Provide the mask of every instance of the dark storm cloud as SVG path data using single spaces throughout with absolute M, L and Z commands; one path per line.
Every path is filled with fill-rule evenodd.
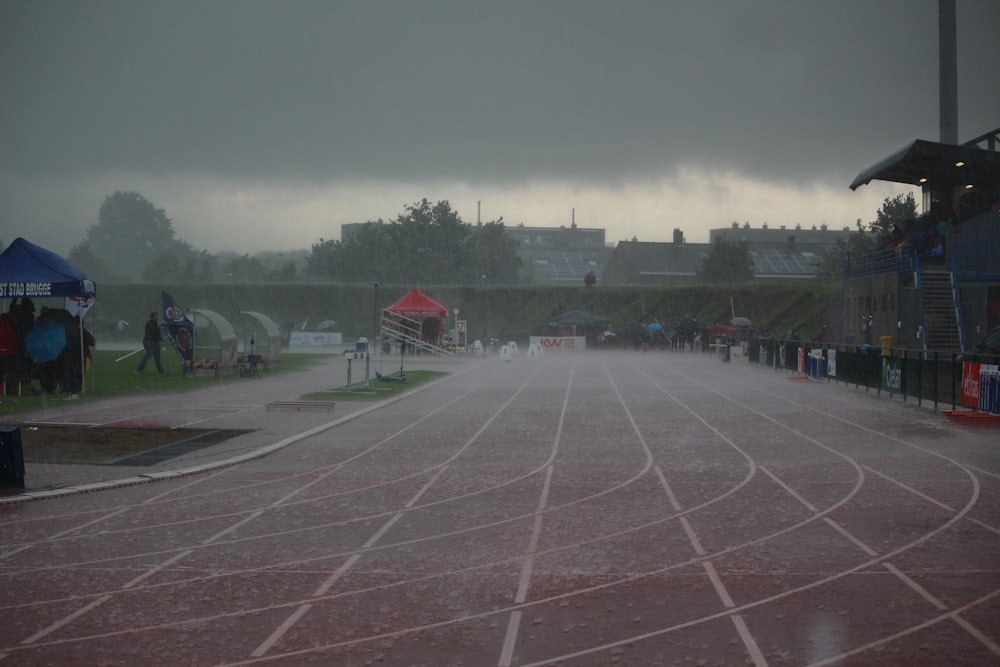
M 915 137 L 937 138 L 937 0 L 730 2 L 303 2 L 129 2 L 5 2 L 0 10 L 0 153 L 0 169 L 23 176 L 137 171 L 154 174 L 198 172 L 320 182 L 341 179 L 460 179 L 476 182 L 516 182 L 542 178 L 614 182 L 649 173 L 669 173 L 680 164 L 727 168 L 777 180 L 804 181 L 833 173 L 848 180 L 862 167 Z M 1000 4 L 992 0 L 959 0 L 960 60 L 960 137 L 989 130 L 999 124 L 1000 94 L 995 82 Z

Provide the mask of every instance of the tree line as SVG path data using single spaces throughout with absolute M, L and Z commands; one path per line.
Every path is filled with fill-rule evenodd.
M 426 199 L 409 206 L 395 219 L 388 222 L 381 220 L 365 222 L 357 233 L 339 241 L 319 239 L 301 267 L 290 259 L 243 256 L 227 257 L 200 250 L 178 237 L 166 212 L 135 191 L 110 194 L 101 205 L 96 223 L 87 228 L 84 240 L 71 248 L 68 258 L 97 282 L 287 282 L 306 281 L 367 282 L 455 284 L 479 284 L 482 276 L 489 276 L 490 284 L 517 284 L 521 262 L 514 241 L 505 234 L 502 219 L 473 226 L 463 221 L 446 200 L 432 204 Z
M 408 206 L 394 219 L 368 221 L 340 240 L 319 240 L 299 264 L 279 253 L 272 257 L 225 256 L 198 249 L 178 237 L 166 212 L 135 191 L 107 195 L 100 208 L 97 223 L 87 228 L 84 240 L 71 248 L 68 258 L 97 282 L 290 282 L 329 281 L 347 283 L 385 282 L 390 284 L 507 285 L 521 283 L 522 267 L 515 241 L 505 233 L 503 219 L 474 224 L 465 223 L 447 201 L 432 203 L 425 199 Z M 911 193 L 886 199 L 872 223 L 857 222 L 857 231 L 846 240 L 840 240 L 819 266 L 818 281 L 840 281 L 845 257 L 870 252 L 875 246 L 875 237 L 916 216 L 916 201 Z M 699 279 L 708 283 L 738 283 L 753 280 L 753 258 L 747 242 L 720 239 L 712 244 L 698 271 Z

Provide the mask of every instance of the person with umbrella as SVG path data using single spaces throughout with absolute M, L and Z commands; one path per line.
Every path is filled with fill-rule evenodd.
M 162 368 L 160 352 L 162 340 L 161 335 L 157 312 L 153 311 L 145 325 L 144 331 L 143 346 L 145 354 L 135 372 L 136 376 L 142 373 L 150 357 L 153 357 L 158 374 L 163 376 L 164 372 Z

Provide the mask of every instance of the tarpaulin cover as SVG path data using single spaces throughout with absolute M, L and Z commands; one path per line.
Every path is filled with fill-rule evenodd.
M 398 301 L 385 309 L 389 313 L 406 317 L 415 318 L 435 317 L 442 318 L 448 317 L 448 312 L 446 308 L 415 288 Z
M 96 285 L 78 268 L 69 261 L 53 252 L 18 237 L 0 255 L 0 298 L 38 297 L 95 296 Z

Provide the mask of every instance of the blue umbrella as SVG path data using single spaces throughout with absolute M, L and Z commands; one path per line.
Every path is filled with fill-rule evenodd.
M 28 354 L 35 362 L 40 364 L 56 359 L 67 344 L 65 329 L 62 325 L 50 320 L 43 320 L 34 325 L 25 337 L 25 347 Z
M 655 321 L 647 325 L 647 329 L 651 332 L 662 332 L 664 327 L 658 322 Z

